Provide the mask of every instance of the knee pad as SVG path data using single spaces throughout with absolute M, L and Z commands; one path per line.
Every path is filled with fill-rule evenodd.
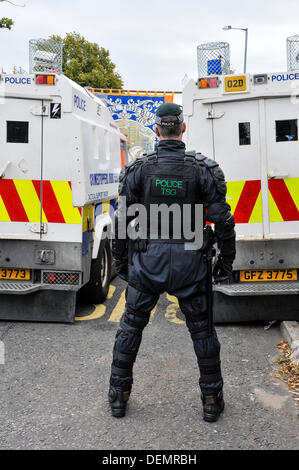
M 209 334 L 208 327 L 208 319 L 206 318 L 198 321 L 194 321 L 192 316 L 188 315 L 188 317 L 186 317 L 186 324 L 190 333 L 192 340 L 194 341 L 198 339 L 202 339 L 206 338 Z M 192 320 L 189 319 L 192 318 Z
M 213 327 L 213 333 L 210 337 L 209 332 L 208 324 L 209 325 L 208 319 L 203 320 L 194 322 L 194 321 L 187 320 L 186 323 L 190 332 L 193 341 L 195 353 L 198 358 L 214 357 L 220 354 L 220 346 L 215 329 Z
M 214 331 L 213 335 L 205 337 L 206 338 L 196 339 L 194 341 L 194 346 L 195 352 L 198 358 L 200 358 L 215 357 L 219 355 L 220 351 L 220 344 L 216 335 Z
M 131 314 L 127 309 L 121 320 L 119 328 L 117 332 L 113 353 L 113 364 L 115 367 L 122 368 L 129 371 L 133 366 L 141 343 L 143 330 L 149 320 L 150 314 L 142 315 Z M 121 375 L 117 373 L 116 375 Z
M 120 327 L 117 332 L 114 347 L 114 349 L 113 356 L 117 350 L 121 354 L 125 354 L 136 355 L 138 351 L 142 338 L 142 329 L 135 328 L 125 323 L 121 323 Z
M 142 334 L 142 332 L 144 328 L 148 323 L 150 318 L 150 310 L 149 312 L 137 311 L 133 312 L 128 308 L 127 308 L 120 322 L 120 328 L 124 330 L 130 331 L 130 330 L 136 333 L 137 334 Z

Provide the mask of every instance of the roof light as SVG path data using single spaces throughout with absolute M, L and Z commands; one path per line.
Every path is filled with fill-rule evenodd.
M 42 74 L 44 75 L 36 75 L 36 83 L 40 85 L 55 85 L 55 75 L 46 75 Z
M 217 88 L 219 85 L 218 78 L 216 77 L 212 77 L 210 78 L 203 78 L 198 80 L 198 84 L 199 88 Z

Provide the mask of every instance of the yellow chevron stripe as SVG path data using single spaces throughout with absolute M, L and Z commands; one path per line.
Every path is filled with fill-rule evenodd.
M 262 202 L 261 191 L 260 191 L 254 207 L 248 223 L 261 223 L 263 222 L 262 207 Z
M 230 181 L 228 182 L 227 183 L 227 194 L 226 201 L 231 207 L 231 212 L 233 215 L 245 184 L 245 181 Z
M 297 208 L 299 211 L 299 178 L 285 178 L 284 181 L 288 189 Z
M 11 220 L 5 206 L 2 198 L 0 194 L 0 222 L 10 222 Z
M 81 224 L 81 217 L 78 207 L 73 207 L 72 200 L 72 192 L 68 182 L 66 181 L 50 181 L 57 200 L 63 215 L 66 223 L 73 224 Z
M 269 221 L 272 222 L 282 222 L 284 221 L 272 195 L 270 191 L 271 190 L 268 190 L 269 198 Z
M 41 204 L 34 187 L 32 180 L 14 180 L 14 183 L 28 218 L 29 222 L 36 222 L 34 223 L 40 222 L 40 214 Z M 43 214 L 43 222 L 47 222 L 46 217 L 43 210 L 42 216 Z

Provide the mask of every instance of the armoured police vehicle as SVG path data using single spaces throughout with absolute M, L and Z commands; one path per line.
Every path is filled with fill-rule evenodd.
M 125 140 L 102 101 L 63 75 L 52 73 L 40 73 L 27 75 L 1 75 L 0 82 L 0 319 L 73 322 L 75 313 L 76 292 L 80 290 L 90 303 L 98 303 L 106 298 L 111 274 L 111 252 L 108 237 L 111 226 L 111 214 L 116 204 L 119 171 L 125 162 Z
M 298 128 L 299 108 L 299 71 L 295 72 L 233 75 L 216 75 L 199 78 L 197 82 L 190 80 L 183 91 L 183 105 L 187 127 L 185 140 L 189 150 L 194 149 L 217 161 L 224 171 L 227 182 L 227 201 L 230 205 L 236 221 L 237 251 L 232 282 L 214 286 L 214 308 L 216 321 L 253 320 L 295 320 L 299 318 L 299 282 L 298 278 L 299 260 L 299 154 Z

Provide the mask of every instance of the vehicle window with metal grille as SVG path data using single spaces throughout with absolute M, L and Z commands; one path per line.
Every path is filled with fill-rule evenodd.
M 289 120 L 282 120 L 276 121 L 276 142 L 291 141 L 298 141 L 298 126 L 297 119 L 293 119 Z
M 246 122 L 242 123 L 239 123 L 239 145 L 251 145 L 251 137 L 250 122 Z
M 7 143 L 28 143 L 29 141 L 29 122 L 21 121 L 7 121 Z

